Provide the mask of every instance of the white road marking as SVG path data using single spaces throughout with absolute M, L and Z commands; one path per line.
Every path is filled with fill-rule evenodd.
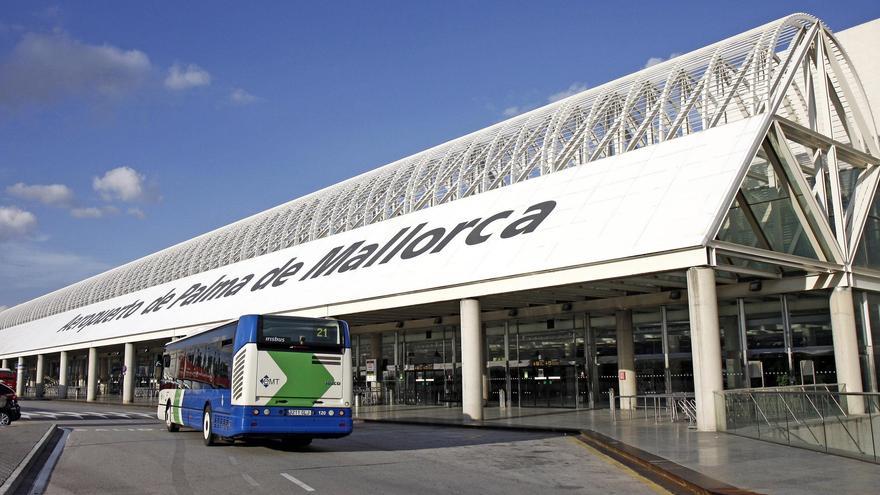
M 229 462 L 233 465 L 238 465 L 238 463 L 237 459 L 233 456 L 228 456 Z
M 248 482 L 251 486 L 258 487 L 260 486 L 258 482 L 256 480 L 246 473 L 241 473 L 246 482 Z
M 287 473 L 279 473 L 284 477 L 290 481 L 304 489 L 305 491 L 310 492 L 315 491 L 313 488 L 303 482 L 292 476 Z

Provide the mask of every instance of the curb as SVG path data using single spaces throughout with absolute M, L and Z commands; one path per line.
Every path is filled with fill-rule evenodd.
M 574 428 L 557 427 L 551 426 L 545 427 L 494 424 L 478 423 L 431 422 L 413 420 L 397 419 L 387 419 L 361 418 L 355 417 L 353 421 L 359 421 L 367 423 L 386 423 L 407 425 L 466 428 L 517 431 L 539 433 L 560 433 L 566 435 L 579 435 L 581 430 Z
M 670 491 L 677 494 L 726 495 L 760 495 L 756 492 L 736 487 L 651 453 L 642 450 L 596 432 L 584 429 L 575 439 L 632 469 L 642 476 Z
M 41 439 L 35 444 L 27 455 L 0 488 L 0 495 L 12 495 L 18 489 L 28 473 L 32 471 L 38 461 L 49 448 L 53 438 L 58 441 L 60 430 L 54 422 L 48 429 Z

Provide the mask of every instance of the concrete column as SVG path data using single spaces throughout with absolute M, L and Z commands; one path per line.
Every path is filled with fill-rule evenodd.
M 23 357 L 19 357 L 17 361 L 16 373 L 17 377 L 16 386 L 16 395 L 21 396 L 23 395 L 24 387 L 24 378 L 25 362 Z
M 634 361 L 633 323 L 631 310 L 622 310 L 616 312 L 616 332 L 618 367 L 618 395 L 622 397 L 625 396 L 633 396 L 637 395 L 636 377 Z M 621 409 L 633 409 L 637 402 L 633 399 L 621 399 L 620 404 Z
M 123 385 L 123 403 L 127 404 L 133 402 L 134 395 L 135 373 L 135 347 L 133 343 L 126 343 L 124 346 L 124 362 Z
M 845 392 L 854 393 L 863 392 L 854 310 L 852 291 L 851 287 L 837 287 L 832 292 L 830 299 L 830 307 L 833 343 L 837 378 L 837 383 L 845 385 Z M 846 401 L 849 414 L 863 414 L 865 410 L 863 397 L 847 396 Z
M 58 398 L 62 399 L 67 398 L 68 372 L 68 351 L 60 351 L 59 372 L 59 377 Z
M 485 365 L 482 355 L 480 308 L 479 300 L 471 299 L 462 299 L 460 303 L 461 323 L 462 402 L 463 413 L 466 419 L 479 421 L 483 419 L 482 369 Z
M 4 358 L 3 360 L 2 358 L 2 364 L 0 364 L 0 368 L 4 368 L 8 369 L 9 365 L 8 363 L 8 359 Z
M 94 401 L 96 397 L 98 365 L 97 349 L 93 347 L 88 349 L 88 370 L 86 379 L 87 383 L 87 401 Z
M 44 386 L 43 382 L 44 378 L 44 368 L 45 360 L 43 354 L 39 354 L 37 357 L 35 384 L 35 397 L 42 398 L 44 394 Z
M 720 335 L 718 311 L 714 270 L 706 267 L 692 267 L 687 273 L 689 314 L 691 334 L 694 386 L 696 400 L 697 424 L 698 431 L 716 431 L 718 427 L 718 419 L 716 415 L 716 401 L 714 393 L 723 390 Z

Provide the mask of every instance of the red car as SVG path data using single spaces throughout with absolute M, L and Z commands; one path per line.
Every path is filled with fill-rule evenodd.
M 21 415 L 20 408 L 17 397 L 13 390 L 4 384 L 0 384 L 0 426 L 4 426 L 9 424 L 13 421 L 20 419 Z
M 16 389 L 17 374 L 14 370 L 10 370 L 9 368 L 0 368 L 0 384 L 4 384 L 14 390 Z

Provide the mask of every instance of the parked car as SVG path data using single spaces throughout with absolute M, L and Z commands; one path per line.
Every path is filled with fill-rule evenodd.
M 0 384 L 0 426 L 4 426 L 9 424 L 13 421 L 20 419 L 21 415 L 18 399 L 14 391 L 6 385 Z

